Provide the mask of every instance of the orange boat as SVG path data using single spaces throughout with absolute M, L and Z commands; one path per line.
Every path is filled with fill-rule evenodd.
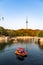
M 15 54 L 21 56 L 27 56 L 27 53 L 24 48 L 20 48 L 20 47 L 16 49 Z

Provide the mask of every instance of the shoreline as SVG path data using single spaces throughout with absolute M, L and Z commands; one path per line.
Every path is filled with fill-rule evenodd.
M 25 42 L 29 42 L 34 41 L 32 42 L 36 43 L 40 42 L 42 46 L 43 44 L 43 37 L 41 37 L 33 36 L 35 37 L 31 36 L 21 36 L 13 37 L 5 36 L 1 36 L 0 39 L 0 45 L 2 43 L 6 43 L 10 42 L 14 43 L 18 43 L 18 41 Z

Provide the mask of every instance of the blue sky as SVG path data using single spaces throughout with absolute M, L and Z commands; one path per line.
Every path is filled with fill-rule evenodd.
M 1 26 L 8 29 L 19 29 L 24 28 L 25 30 L 26 26 L 26 15 L 28 19 L 28 28 L 31 29 L 43 29 L 43 0 L 0 0 L 0 20 L 1 18 L 0 22 L 0 26 Z M 2 17 L 4 17 L 4 20 L 2 20 Z

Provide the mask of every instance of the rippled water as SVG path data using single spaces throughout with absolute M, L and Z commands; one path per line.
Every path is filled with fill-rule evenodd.
M 42 48 L 39 44 L 35 43 L 37 44 L 33 43 L 19 43 L 15 44 L 7 45 L 1 46 L 0 44 L 0 65 L 43 65 L 43 46 Z M 15 51 L 17 47 L 21 47 L 26 48 L 24 49 L 28 52 L 27 57 L 21 58 L 23 59 L 18 58 L 15 54 Z

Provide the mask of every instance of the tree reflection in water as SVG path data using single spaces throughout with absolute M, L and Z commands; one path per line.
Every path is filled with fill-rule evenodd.
M 0 43 L 0 51 L 4 50 L 4 49 L 6 46 L 7 45 L 11 46 L 12 43 Z
M 6 44 L 5 43 L 1 43 L 3 44 L 0 44 L 0 50 L 3 50 L 5 48 Z
M 40 44 L 42 43 L 38 44 L 40 49 L 43 50 L 43 45 Z

